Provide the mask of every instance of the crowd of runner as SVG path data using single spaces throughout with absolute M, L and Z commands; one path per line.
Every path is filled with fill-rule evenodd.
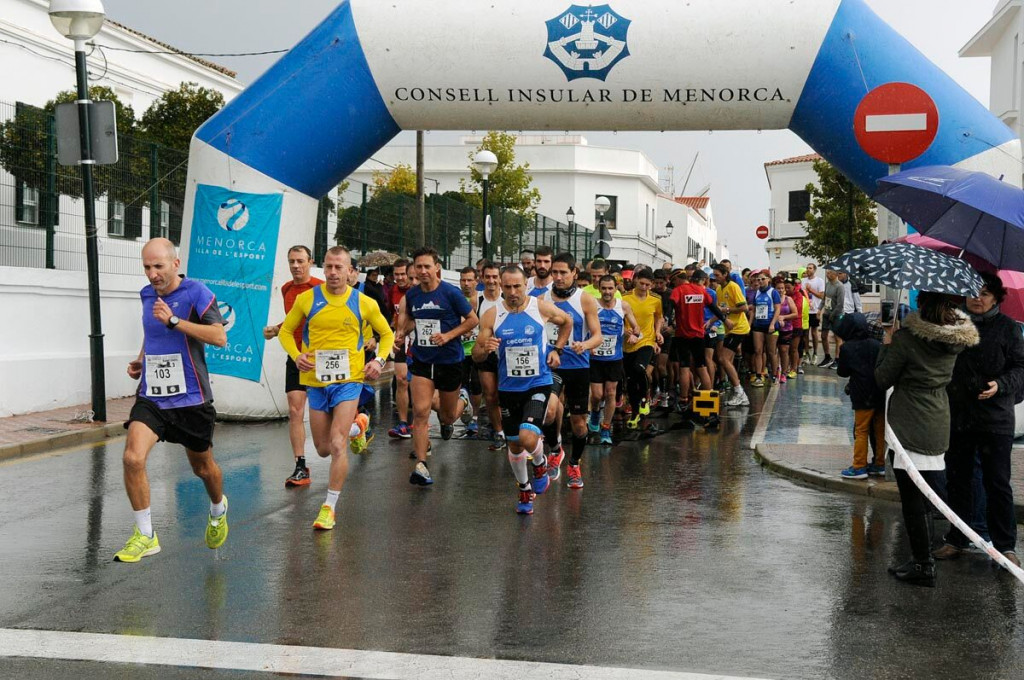
M 385 269 L 369 268 L 362 279 L 347 248 L 329 248 L 323 260 L 324 281 L 311 276 L 311 250 L 298 244 L 286 253 L 292 280 L 282 286 L 285 318 L 263 330 L 267 341 L 277 340 L 287 353 L 285 381 L 294 469 L 285 486 L 308 486 L 312 481 L 306 458 L 306 406 L 316 454 L 330 460 L 326 495 L 312 527 L 328 531 L 335 526 L 335 508 L 348 472 L 348 452 L 365 453 L 374 437 L 371 422 L 381 375 L 392 369 L 393 423 L 388 436 L 412 441 L 410 484 L 432 486 L 430 421 L 436 415 L 442 441 L 458 436 L 506 452 L 517 487 L 515 512 L 530 515 L 536 498 L 563 477 L 570 490 L 584 487 L 583 455 L 587 446 L 605 447 L 663 434 L 650 415 L 656 410 L 677 416 L 669 429 L 717 428 L 720 407 L 742 408 L 750 404 L 742 379 L 748 375 L 750 390 L 797 378 L 823 348 L 821 367 L 835 367 L 828 333 L 847 305 L 857 307 L 856 293 L 829 271 L 827 284 L 810 264 L 803 275 L 732 269 L 730 261 L 650 268 L 595 260 L 580 264 L 572 254 L 543 247 L 523 252 L 518 263 L 478 262 L 459 271 L 459 286 L 443 280 L 439 253 L 427 246 Z M 213 549 L 223 544 L 228 532 L 227 501 L 212 450 L 214 414 L 203 345 L 224 345 L 226 338 L 214 294 L 201 283 L 182 277 L 173 244 L 156 238 L 143 249 L 143 265 L 151 284 L 142 291 L 145 345 L 127 372 L 142 382 L 127 427 L 125 482 L 136 519 L 136 530 L 115 559 L 131 563 L 161 550 L 150 517 L 146 456 L 158 440 L 183 444 L 211 499 L 206 542 Z

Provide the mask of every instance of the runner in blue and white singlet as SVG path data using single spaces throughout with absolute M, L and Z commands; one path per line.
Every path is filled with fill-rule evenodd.
M 517 267 L 506 267 L 500 275 L 505 300 L 482 314 L 478 339 L 473 351 L 473 358 L 478 362 L 495 352 L 498 358 L 497 374 L 503 426 L 508 446 L 509 461 L 519 487 L 516 511 L 521 514 L 533 514 L 533 496 L 544 493 L 549 484 L 542 430 L 553 380 L 551 369 L 559 366 L 559 356 L 569 339 L 569 316 L 548 302 L 527 295 L 525 274 Z M 554 343 L 549 343 L 545 335 L 546 323 L 552 323 L 560 329 Z M 533 475 L 527 469 L 527 458 L 532 459 Z
M 597 287 L 600 293 L 597 314 L 601 329 L 602 344 L 592 351 L 589 376 L 591 403 L 590 419 L 588 426 L 590 433 L 599 434 L 599 444 L 612 445 L 611 425 L 615 410 L 619 384 L 625 378 L 623 356 L 624 332 L 628 326 L 630 341 L 634 343 L 640 339 L 638 323 L 628 302 L 616 297 L 616 281 L 611 275 L 605 275 L 598 280 Z M 603 413 L 601 407 L 602 400 L 604 404 Z

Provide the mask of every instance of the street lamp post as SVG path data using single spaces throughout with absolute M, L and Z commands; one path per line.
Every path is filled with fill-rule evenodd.
M 671 237 L 674 230 L 674 226 L 670 219 L 665 226 L 665 233 L 661 235 L 656 235 L 656 251 L 657 251 L 657 243 L 662 239 Z M 657 252 L 655 253 L 655 258 L 657 258 Z
M 86 42 L 97 34 L 104 23 L 105 13 L 101 0 L 50 0 L 49 18 L 58 32 L 74 42 L 77 83 L 77 99 L 80 134 L 81 160 L 86 239 L 87 273 L 90 316 L 91 395 L 93 418 L 98 421 L 107 421 L 106 411 L 103 338 L 101 319 L 97 230 L 92 168 L 95 163 L 92 156 L 90 121 L 90 105 L 85 48 Z
M 603 258 L 609 257 L 611 251 L 610 244 L 611 239 L 604 216 L 611 206 L 611 200 L 604 196 L 598 196 L 595 201 L 594 207 L 599 217 L 599 222 L 597 232 L 597 256 Z
M 473 159 L 473 166 L 482 175 L 482 197 L 483 219 L 483 259 L 490 259 L 490 244 L 491 236 L 488 232 L 488 227 L 489 208 L 488 203 L 489 175 L 498 167 L 498 160 L 495 154 L 485 149 L 478 152 Z
M 574 225 L 575 223 L 575 213 L 571 205 L 566 214 L 569 237 L 571 240 L 571 246 L 575 256 L 576 246 L 576 234 Z

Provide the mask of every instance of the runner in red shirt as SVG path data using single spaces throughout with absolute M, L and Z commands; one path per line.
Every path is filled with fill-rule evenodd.
M 395 395 L 396 410 L 398 415 L 398 424 L 388 432 L 390 437 L 408 439 L 412 437 L 412 431 L 408 421 L 410 400 L 407 355 L 411 357 L 411 347 L 407 347 L 407 341 L 396 342 L 393 350 Z M 398 311 L 403 298 L 412 285 L 408 275 L 410 262 L 405 259 L 399 259 L 392 265 L 395 284 L 390 290 L 389 301 L 393 329 L 398 318 Z
M 300 382 L 298 369 L 293 360 L 286 357 L 285 390 L 289 408 L 289 435 L 295 461 L 295 468 L 292 474 L 286 481 L 286 487 L 310 485 L 311 480 L 304 456 L 305 440 L 305 429 L 304 422 L 306 403 L 306 388 Z M 322 280 L 311 276 L 310 270 L 312 265 L 311 252 L 306 246 L 296 245 L 289 249 L 287 256 L 292 280 L 281 286 L 285 314 L 289 313 L 298 295 L 322 284 Z M 282 324 L 264 327 L 264 337 L 269 340 L 277 337 Z M 301 348 L 304 325 L 295 331 L 294 336 L 297 345 Z
M 680 366 L 680 393 L 684 408 L 690 399 L 691 372 L 696 372 L 703 389 L 711 389 L 712 384 L 705 365 L 705 308 L 725 324 L 727 329 L 732 329 L 732 324 L 718 306 L 713 297 L 704 286 L 690 280 L 686 280 L 673 290 L 670 299 L 675 309 L 675 332 L 670 353 L 670 361 L 678 362 Z

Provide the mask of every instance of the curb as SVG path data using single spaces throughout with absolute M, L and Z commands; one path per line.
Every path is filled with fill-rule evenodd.
M 886 501 L 900 503 L 900 495 L 895 482 L 882 482 L 871 480 L 849 480 L 805 467 L 796 467 L 778 459 L 773 453 L 771 444 L 759 444 L 755 449 L 754 458 L 763 467 L 773 473 L 820 489 L 870 497 Z
M 774 454 L 773 448 L 784 448 L 784 445 L 760 444 L 755 448 L 754 458 L 762 467 L 775 474 L 812 487 L 825 490 L 869 497 L 880 500 L 898 503 L 902 502 L 895 482 L 882 482 L 871 480 L 849 480 L 808 468 L 794 466 L 782 460 Z M 1019 495 L 1015 499 L 1015 516 L 1018 524 L 1024 524 L 1024 504 Z
M 0 446 L 0 461 L 52 451 L 58 449 L 93 443 L 126 435 L 122 421 L 103 425 L 40 438 L 18 443 Z

